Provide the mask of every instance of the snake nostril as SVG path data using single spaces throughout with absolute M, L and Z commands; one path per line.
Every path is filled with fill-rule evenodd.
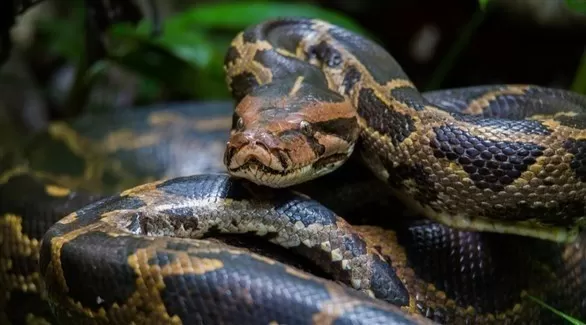
M 260 164 L 260 160 L 259 160 L 258 156 L 254 155 L 255 154 L 250 154 L 245 158 L 245 162 L 249 163 L 253 163 Z
M 282 167 L 284 170 L 288 169 L 289 165 L 289 162 L 288 157 L 285 151 L 281 150 L 277 150 L 276 154 Z
M 254 141 L 254 143 L 255 145 L 260 147 L 268 152 L 270 152 L 270 150 L 266 144 L 261 141 Z
M 250 162 L 258 162 L 263 161 L 262 157 L 271 154 L 271 150 L 270 149 L 266 144 L 261 141 L 251 141 L 251 144 L 257 148 L 255 149 L 246 156 L 245 161 Z

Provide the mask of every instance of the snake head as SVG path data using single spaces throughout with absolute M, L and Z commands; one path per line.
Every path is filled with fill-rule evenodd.
M 257 184 L 278 188 L 298 184 L 331 172 L 343 164 L 352 153 L 360 132 L 356 110 L 346 98 L 330 90 L 313 87 L 308 84 L 296 83 L 291 86 L 284 83 L 261 86 L 242 99 L 235 109 L 231 132 L 224 156 L 224 162 L 230 174 L 234 176 L 247 179 Z

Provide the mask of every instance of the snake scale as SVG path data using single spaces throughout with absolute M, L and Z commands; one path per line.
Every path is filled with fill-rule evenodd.
M 227 83 L 237 104 L 201 104 L 190 107 L 168 107 L 123 114 L 86 116 L 70 123 L 56 122 L 44 133 L 33 137 L 22 152 L 6 153 L 0 162 L 0 323 L 5 324 L 428 324 L 554 324 L 562 321 L 525 297 L 532 295 L 577 318 L 586 318 L 586 236 L 583 231 L 586 166 L 583 121 L 584 97 L 567 91 L 528 85 L 490 85 L 419 93 L 395 60 L 380 46 L 343 28 L 318 20 L 290 18 L 273 20 L 250 27 L 236 36 L 226 56 Z

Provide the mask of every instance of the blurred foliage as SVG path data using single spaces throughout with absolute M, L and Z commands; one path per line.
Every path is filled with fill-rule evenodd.
M 424 90 L 428 91 L 435 90 L 442 88 L 442 83 L 462 52 L 469 44 L 476 30 L 480 27 L 484 20 L 489 0 L 478 0 L 479 4 L 479 8 L 473 15 L 467 23 L 462 29 L 447 53 L 442 57 L 440 62 L 432 74 L 431 78 Z
M 482 24 L 490 6 L 491 0 L 477 0 L 479 8 L 466 25 L 462 29 L 456 40 L 452 45 L 449 50 L 437 66 L 429 82 L 424 90 L 433 90 L 441 88 L 441 83 L 447 75 L 460 54 L 469 43 L 475 32 Z M 578 67 L 570 90 L 580 93 L 586 94 L 586 47 L 581 61 Z M 569 8 L 579 13 L 586 14 L 586 0 L 565 0 Z
M 571 89 L 572 90 L 579 93 L 586 94 L 586 47 L 582 56 L 581 61 L 577 70 Z
M 210 5 L 200 6 L 190 11 L 187 11 L 175 17 L 174 21 L 184 25 L 191 25 L 196 24 L 209 29 L 224 28 L 238 31 L 249 25 L 258 23 L 265 20 L 278 17 L 297 17 L 302 16 L 323 19 L 335 24 L 343 26 L 358 33 L 367 34 L 367 32 L 351 19 L 339 13 L 328 10 L 312 5 L 300 3 L 266 2 L 245 1 L 240 2 L 224 3 Z
M 571 87 L 571 90 L 584 94 L 586 94 L 586 47 L 582 56 L 582 57 Z M 581 14 L 586 14 L 586 0 L 565 0 L 568 7 L 574 11 Z
M 478 0 L 479 6 L 481 10 L 485 10 L 489 2 L 489 0 Z
M 61 56 L 71 62 L 76 62 L 79 58 L 79 54 L 84 52 L 84 34 L 79 32 L 82 30 L 85 9 L 83 6 L 73 5 L 68 17 L 64 20 L 56 19 L 41 20 L 38 27 L 42 33 L 46 33 L 49 36 L 46 42 L 46 48 L 50 54 Z
M 195 6 L 166 19 L 161 27 L 163 32 L 158 36 L 152 36 L 153 25 L 151 21 L 144 20 L 136 27 L 124 24 L 117 24 L 107 32 L 108 44 L 106 58 L 85 69 L 84 73 L 77 76 L 73 86 L 86 83 L 89 85 L 113 63 L 141 76 L 141 99 L 145 101 L 151 100 L 163 91 L 170 93 L 172 97 L 198 99 L 223 99 L 230 98 L 224 79 L 223 61 L 230 42 L 237 33 L 248 26 L 270 18 L 300 16 L 324 19 L 365 35 L 369 34 L 355 22 L 341 14 L 312 5 L 276 2 L 240 1 Z M 72 62 L 78 63 L 84 61 L 80 54 L 84 52 L 84 34 L 79 32 L 83 27 L 83 6 L 75 6 L 81 9 L 72 11 L 68 20 L 51 20 L 44 23 L 40 28 L 49 34 L 48 43 L 52 52 L 61 56 Z M 79 101 L 69 105 L 80 105 Z
M 579 13 L 586 14 L 586 1 L 584 0 L 565 0 L 566 3 L 569 8 Z
M 573 325 L 586 325 L 586 323 L 584 323 L 577 319 L 567 315 L 553 308 L 542 301 L 541 300 L 530 295 L 527 295 L 526 297 L 546 309 L 552 312 L 563 319 L 564 319 Z
M 84 106 L 83 98 L 96 80 L 102 77 L 113 64 L 140 76 L 137 104 L 155 101 L 163 97 L 196 99 L 201 100 L 230 98 L 224 79 L 223 59 L 230 42 L 235 34 L 248 26 L 271 18 L 301 16 L 324 19 L 370 37 L 374 37 L 353 20 L 340 13 L 305 3 L 277 2 L 256 0 L 213 3 L 193 6 L 165 19 L 161 27 L 162 33 L 154 37 L 152 22 L 145 18 L 137 27 L 122 24 L 116 25 L 107 32 L 107 53 L 105 59 L 84 67 L 84 33 L 79 33 L 83 28 L 83 5 L 75 5 L 66 20 L 53 19 L 45 22 L 39 27 L 49 35 L 47 43 L 51 52 L 63 57 L 78 67 L 67 105 L 75 107 Z M 478 0 L 479 9 L 470 19 L 448 51 L 441 59 L 424 90 L 439 89 L 461 53 L 467 47 L 491 7 L 489 0 Z M 586 94 L 586 63 L 583 62 L 581 70 L 576 75 L 573 90 Z M 586 2 L 580 0 L 566 0 L 569 5 L 577 10 Z

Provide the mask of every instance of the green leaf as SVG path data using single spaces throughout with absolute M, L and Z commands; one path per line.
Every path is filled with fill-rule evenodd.
M 147 105 L 154 102 L 158 100 L 161 95 L 163 87 L 159 81 L 146 77 L 144 77 L 139 80 L 138 85 L 136 103 L 136 107 L 140 107 L 144 105 Z
M 47 39 L 45 43 L 51 53 L 61 56 L 69 61 L 74 62 L 79 61 L 81 55 L 85 50 L 85 43 L 84 22 L 85 8 L 80 5 L 75 5 L 72 9 L 67 19 L 61 19 L 43 20 L 39 22 L 38 26 L 40 33 L 46 35 Z
M 203 5 L 187 10 L 167 19 L 164 23 L 162 35 L 153 41 L 165 47 L 179 56 L 201 67 L 207 67 L 212 57 L 219 54 L 212 50 L 211 42 L 218 36 L 213 30 L 218 29 L 227 30 L 233 36 L 239 31 L 252 24 L 258 23 L 273 18 L 291 16 L 305 16 L 315 18 L 321 18 L 364 34 L 368 34 L 358 24 L 340 14 L 310 5 L 262 2 L 256 1 L 248 2 L 239 2 L 208 5 Z M 136 29 L 126 26 L 115 26 L 112 30 L 112 34 L 123 33 L 135 33 L 145 39 L 149 38 L 152 25 L 150 21 L 144 19 Z M 229 45 L 230 39 L 227 39 L 220 50 L 225 51 Z
M 478 0 L 479 6 L 481 9 L 482 10 L 486 10 L 488 4 L 490 0 Z
M 232 2 L 215 4 L 201 5 L 186 11 L 173 19 L 177 19 L 178 23 L 188 25 L 198 25 L 210 29 L 220 28 L 223 29 L 240 30 L 250 25 L 259 23 L 266 20 L 281 17 L 304 17 L 322 19 L 341 26 L 353 31 L 367 36 L 368 32 L 357 23 L 341 14 L 331 10 L 326 10 L 319 7 L 307 4 L 294 3 L 276 3 L 256 1 L 247 2 Z
M 577 319 L 576 319 L 561 312 L 555 309 L 538 299 L 530 295 L 525 296 L 533 301 L 557 315 L 574 325 L 586 325 L 586 324 Z
M 366 34 L 357 24 L 341 15 L 308 5 L 251 1 L 199 6 L 166 19 L 162 27 L 162 34 L 155 38 L 151 37 L 152 23 L 144 19 L 136 28 L 130 25 L 120 24 L 113 26 L 108 33 L 114 41 L 109 50 L 120 65 L 129 65 L 128 68 L 154 79 L 173 89 L 177 88 L 184 92 L 188 90 L 190 95 L 200 99 L 213 98 L 230 98 L 225 82 L 223 61 L 230 42 L 237 32 L 252 24 L 276 17 L 301 16 L 324 19 L 352 30 Z M 150 49 L 141 55 L 144 47 Z M 157 54 L 149 53 L 155 50 Z M 162 61 L 172 62 L 167 64 Z
M 575 74 L 575 75 L 571 88 L 571 90 L 582 94 L 586 94 L 586 48 L 583 53 Z
M 169 88 L 191 96 L 195 94 L 198 69 L 190 62 L 177 55 L 162 45 L 143 37 L 136 33 L 125 33 L 120 31 L 112 37 L 118 44 L 109 50 L 108 59 L 113 62 L 125 68 L 160 82 Z
M 128 41 L 143 43 L 164 48 L 182 60 L 190 63 L 195 67 L 204 68 L 208 65 L 214 55 L 212 45 L 208 40 L 204 32 L 200 30 L 193 30 L 187 31 L 182 29 L 178 26 L 170 24 L 165 28 L 165 32 L 160 37 L 152 38 L 149 33 L 146 24 L 142 24 L 137 28 L 124 24 L 119 24 L 112 27 L 109 31 L 110 37 L 118 41 L 123 41 L 118 43 L 121 47 L 125 46 L 123 42 Z
M 583 14 L 586 14 L 586 0 L 566 0 L 566 3 L 568 7 L 576 12 Z
M 181 30 L 179 25 L 171 23 L 171 28 L 165 28 L 165 32 L 161 37 L 155 38 L 150 37 L 149 29 L 144 26 L 136 28 L 126 25 L 118 25 L 110 30 L 110 34 L 115 43 L 110 52 L 114 60 L 121 65 L 165 85 L 170 89 L 197 99 L 226 98 L 230 95 L 224 82 L 223 57 L 230 40 L 222 40 L 221 46 L 217 46 L 215 40 L 211 40 L 200 30 Z M 150 50 L 142 54 L 145 48 Z

